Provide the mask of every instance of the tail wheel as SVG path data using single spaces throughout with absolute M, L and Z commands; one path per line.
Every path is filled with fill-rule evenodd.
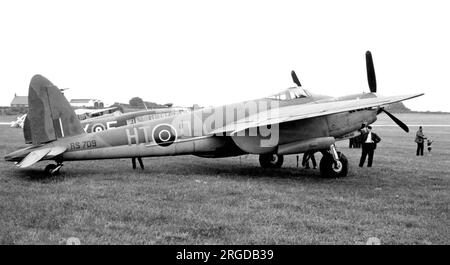
M 62 167 L 55 164 L 50 164 L 45 167 L 44 172 L 48 175 L 55 175 L 59 173 L 59 169 Z
M 56 170 L 57 165 L 54 164 L 50 164 L 46 166 L 44 170 L 47 175 L 51 175 L 54 173 L 52 173 L 55 168 Z
M 344 154 L 340 153 L 342 152 L 337 152 L 339 157 L 338 162 L 334 160 L 332 155 L 328 153 L 325 153 L 320 162 L 320 172 L 322 177 L 329 178 L 336 178 L 343 177 L 347 176 L 348 172 L 348 161 Z
M 271 154 L 262 154 L 259 156 L 259 160 L 261 167 L 266 168 L 280 168 L 282 165 L 284 160 L 283 155 Z

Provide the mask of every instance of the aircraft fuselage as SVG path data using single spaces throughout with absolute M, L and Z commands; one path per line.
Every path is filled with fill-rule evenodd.
M 364 109 L 356 111 L 346 112 L 281 123 L 277 129 L 265 133 L 258 129 L 252 134 L 247 130 L 239 135 L 212 135 L 211 132 L 227 124 L 235 122 L 243 117 L 249 117 L 254 114 L 274 107 L 273 101 L 265 99 L 255 101 L 239 103 L 230 105 L 204 109 L 169 117 L 137 123 L 104 131 L 63 138 L 45 145 L 48 146 L 65 145 L 67 149 L 59 159 L 63 161 L 99 159 L 180 155 L 190 154 L 209 157 L 226 156 L 233 156 L 247 153 L 258 154 L 276 152 L 279 145 L 317 138 L 332 137 L 338 139 L 358 130 L 362 123 L 370 124 L 376 121 L 377 109 Z M 19 161 L 29 153 L 30 149 L 22 150 L 10 154 L 14 161 Z M 314 104 L 313 99 L 298 101 L 277 102 L 277 104 Z M 271 144 L 262 147 L 262 142 L 275 138 L 275 133 L 277 139 Z

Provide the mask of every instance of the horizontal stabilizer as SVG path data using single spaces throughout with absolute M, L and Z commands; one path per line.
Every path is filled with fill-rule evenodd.
M 65 152 L 67 148 L 65 147 L 59 146 L 55 146 L 57 147 L 45 148 L 41 149 L 30 152 L 21 162 L 16 165 L 21 168 L 25 168 L 30 166 L 34 164 L 44 158 L 52 158 Z
M 46 156 L 46 158 L 52 158 L 59 155 L 63 153 L 67 150 L 67 148 L 63 146 L 54 146 L 56 147 L 52 147 L 50 151 Z
M 25 168 L 30 166 L 34 164 L 39 161 L 48 154 L 51 150 L 46 148 L 47 149 L 42 149 L 34 151 L 28 154 L 17 166 L 21 168 Z

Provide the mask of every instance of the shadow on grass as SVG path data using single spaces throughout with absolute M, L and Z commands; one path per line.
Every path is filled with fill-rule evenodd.
M 325 178 L 321 177 L 319 169 L 309 169 L 286 167 L 288 168 L 270 169 L 266 169 L 256 166 L 250 164 L 246 165 L 237 165 L 233 163 L 227 164 L 197 163 L 195 164 L 185 165 L 174 168 L 175 167 L 169 167 L 149 169 L 147 172 L 150 174 L 167 174 L 179 176 L 190 176 L 194 175 L 209 176 L 215 176 L 230 179 L 257 179 L 289 180 L 304 181 L 304 180 L 320 182 L 327 182 L 337 180 L 332 178 Z
M 84 165 L 80 166 L 75 163 L 61 169 L 60 173 L 52 176 L 46 174 L 43 169 L 35 168 L 16 170 L 10 172 L 13 177 L 28 181 L 47 183 L 62 182 L 69 179 L 80 178 L 97 178 L 106 179 L 114 181 L 133 176 L 139 177 L 143 175 L 148 177 L 157 176 L 175 176 L 180 177 L 200 175 L 206 177 L 213 176 L 230 179 L 259 179 L 274 180 L 278 181 L 282 180 L 299 181 L 328 182 L 338 180 L 333 178 L 321 178 L 319 169 L 308 169 L 292 167 L 287 167 L 276 169 L 265 169 L 250 163 L 237 164 L 232 161 L 220 161 L 214 162 L 199 160 L 183 159 L 168 163 L 163 160 L 158 160 L 154 159 L 143 171 L 139 170 L 132 170 L 122 163 L 112 160 L 97 162 L 92 165 Z M 353 174 L 350 172 L 346 178 L 351 178 Z
M 26 181 L 35 182 L 46 183 L 50 183 L 61 182 L 67 179 L 69 175 L 62 172 L 54 175 L 50 175 L 46 173 L 41 169 L 31 168 L 29 169 L 22 169 L 13 171 L 11 175 L 11 177 Z

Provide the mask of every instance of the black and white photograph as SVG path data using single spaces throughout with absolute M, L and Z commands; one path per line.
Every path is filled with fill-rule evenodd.
M 178 247 L 168 254 L 167 260 L 202 264 L 229 261 L 274 261 L 281 256 L 276 246 L 333 245 L 448 245 L 450 241 L 450 3 L 446 1 L 333 1 L 329 0 L 307 1 L 215 1 L 197 0 L 183 1 L 97 0 L 91 1 L 20 0 L 0 2 L 0 245 L 138 245 Z

